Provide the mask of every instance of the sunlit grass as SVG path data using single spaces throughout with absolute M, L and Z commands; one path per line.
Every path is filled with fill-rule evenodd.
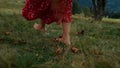
M 108 22 L 113 23 L 120 23 L 120 19 L 116 19 L 108 18 L 103 18 L 103 22 L 107 22 L 110 23 Z
M 21 14 L 21 10 L 23 6 L 23 5 L 20 4 L 25 4 L 21 1 L 18 1 L 19 5 L 18 3 L 19 8 L 16 8 L 17 5 L 14 3 L 17 1 L 11 0 L 6 0 L 2 1 L 0 0 L 0 6 L 5 6 L 2 8 L 0 8 L 0 68 L 42 68 L 40 67 L 47 68 L 120 68 L 120 42 L 119 43 L 120 37 L 120 25 L 119 20 L 115 19 L 109 19 L 105 18 L 104 17 L 103 22 L 99 23 L 94 22 L 91 18 L 85 18 L 84 16 L 77 14 L 75 17 L 73 14 L 73 22 L 71 28 L 71 38 L 72 44 L 76 47 L 80 49 L 80 53 L 75 53 L 69 52 L 67 56 L 64 59 L 58 58 L 55 52 L 57 48 L 57 46 L 62 47 L 63 47 L 64 44 L 54 42 L 53 39 L 61 35 L 62 35 L 62 27 L 55 24 L 47 25 L 47 32 L 43 33 L 39 31 L 34 30 L 33 27 L 34 22 L 40 23 L 39 22 L 39 20 L 33 21 L 28 21 L 23 18 Z M 8 4 L 12 6 L 9 6 L 9 7 L 5 4 Z M 84 31 L 84 34 L 79 32 Z M 6 1 L 8 3 L 4 4 L 6 3 L 2 3 Z M 113 21 L 116 23 L 109 23 Z M 111 21 L 106 21 L 109 20 Z

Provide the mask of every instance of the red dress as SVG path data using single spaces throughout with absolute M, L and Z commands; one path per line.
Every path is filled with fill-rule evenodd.
M 22 11 L 22 15 L 28 20 L 36 20 L 34 19 L 40 18 L 41 19 L 43 23 L 48 24 L 49 24 L 55 21 L 56 22 L 58 23 L 56 24 L 61 24 L 59 23 L 63 22 L 67 23 L 72 21 L 71 17 L 72 15 L 72 0 L 26 0 L 26 2 L 25 6 Z

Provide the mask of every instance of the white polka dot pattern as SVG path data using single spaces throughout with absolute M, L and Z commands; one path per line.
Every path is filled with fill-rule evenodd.
M 22 11 L 23 16 L 28 20 L 34 20 L 38 18 L 40 18 L 44 23 L 49 24 L 55 21 L 58 23 L 56 24 L 61 24 L 59 23 L 63 22 L 67 23 L 72 21 L 71 17 L 72 15 L 72 0 L 27 0 L 25 6 Z

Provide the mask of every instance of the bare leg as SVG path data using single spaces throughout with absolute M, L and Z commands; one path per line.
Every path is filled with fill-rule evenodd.
M 62 23 L 63 32 L 62 41 L 67 45 L 71 45 L 70 36 L 71 23 Z
M 33 27 L 35 28 L 33 29 L 39 30 L 43 32 L 47 31 L 46 30 L 45 25 L 46 24 L 42 22 L 38 24 L 35 23 Z
M 64 56 L 62 57 L 66 56 L 70 49 L 71 49 L 71 51 L 75 53 L 79 51 L 79 49 L 71 45 L 70 32 L 71 27 L 71 23 L 62 23 L 63 33 L 62 37 L 57 39 L 56 40 L 60 41 L 66 44 L 68 47 L 64 53 Z M 59 49 L 56 50 L 59 51 Z

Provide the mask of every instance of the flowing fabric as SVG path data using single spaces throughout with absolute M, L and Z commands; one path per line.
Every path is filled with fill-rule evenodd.
M 22 11 L 22 15 L 28 20 L 34 20 L 38 18 L 40 18 L 41 19 L 43 23 L 47 24 L 51 24 L 53 22 L 57 22 L 57 24 L 61 24 L 59 23 L 63 22 L 67 23 L 72 21 L 71 17 L 72 15 L 72 0 L 26 0 L 25 6 Z

